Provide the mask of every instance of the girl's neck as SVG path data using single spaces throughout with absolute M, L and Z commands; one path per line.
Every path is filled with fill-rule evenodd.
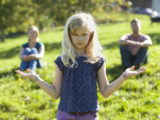
M 77 57 L 80 56 L 86 56 L 86 51 L 84 50 L 76 50 L 76 52 L 75 52 Z

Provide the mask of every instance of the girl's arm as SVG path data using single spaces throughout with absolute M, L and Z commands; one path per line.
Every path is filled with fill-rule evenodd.
M 133 71 L 134 67 L 134 66 L 131 67 L 126 69 L 119 78 L 114 81 L 110 84 L 109 83 L 109 82 L 106 75 L 106 69 L 105 62 L 99 70 L 98 73 L 98 81 L 100 93 L 101 93 L 104 98 L 105 96 L 105 98 L 109 96 L 120 87 L 120 86 L 126 79 L 127 78 L 130 76 L 134 76 L 142 73 L 145 71 L 145 68 L 141 68 L 137 70 Z
M 26 78 L 30 78 L 31 80 L 35 80 L 38 85 L 49 95 L 55 99 L 58 99 L 60 97 L 62 82 L 63 72 L 59 70 L 58 66 L 56 64 L 55 67 L 55 79 L 53 84 L 52 85 L 46 82 L 39 77 L 40 76 L 33 71 L 29 70 L 28 69 L 28 73 L 25 73 L 19 70 L 15 71 L 23 77 Z

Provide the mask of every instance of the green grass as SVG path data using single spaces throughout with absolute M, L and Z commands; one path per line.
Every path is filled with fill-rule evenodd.
M 98 91 L 100 109 L 98 113 L 99 120 L 155 120 L 160 119 L 160 107 L 159 109 L 160 101 L 160 68 L 160 57 L 159 53 L 160 49 L 160 31 L 159 33 L 160 24 L 155 24 L 151 25 L 150 22 L 149 17 L 145 16 L 137 15 L 132 15 L 127 17 L 127 20 L 130 20 L 135 17 L 139 18 L 142 22 L 142 32 L 151 36 L 154 45 L 149 48 L 149 63 L 146 65 L 142 65 L 147 68 L 146 73 L 141 76 L 135 77 L 130 78 L 123 83 L 119 90 L 109 97 L 104 99 Z M 59 100 L 55 100 L 50 97 L 41 89 L 36 84 L 29 81 L 21 79 L 14 71 L 19 68 L 20 61 L 18 57 L 19 49 L 22 44 L 27 41 L 27 35 L 12 38 L 8 38 L 5 43 L 0 43 L 0 109 L 0 120 L 47 120 L 56 119 L 57 105 L 58 107 Z M 123 71 L 121 65 L 120 55 L 117 41 L 123 34 L 131 32 L 129 22 L 122 22 L 124 23 L 105 24 L 101 24 L 97 26 L 99 37 L 100 42 L 104 49 L 104 54 L 107 59 L 106 65 L 107 73 L 108 78 L 110 82 L 114 81 Z M 54 61 L 61 52 L 61 43 L 63 35 L 63 27 L 59 27 L 45 33 L 40 33 L 40 40 L 45 44 L 46 50 L 45 56 L 42 61 L 45 64 L 44 69 L 38 69 L 37 73 L 39 73 L 42 78 L 51 84 L 54 79 Z

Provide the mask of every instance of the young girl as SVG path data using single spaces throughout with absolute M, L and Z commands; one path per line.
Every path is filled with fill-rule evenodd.
M 40 42 L 39 41 L 39 31 L 37 27 L 35 26 L 31 26 L 28 31 L 28 43 L 23 44 L 21 48 L 20 47 L 20 51 L 19 56 L 22 61 L 20 66 L 20 70 L 24 70 L 28 69 L 28 68 L 32 70 L 36 70 L 37 67 L 40 67 L 41 69 L 42 65 L 42 64 L 40 60 L 44 55 L 44 45 Z
M 97 37 L 96 26 L 92 17 L 92 16 L 86 13 L 79 13 L 70 17 L 65 25 L 63 42 L 62 43 L 63 50 L 61 55 L 55 61 L 56 65 L 55 66 L 55 79 L 52 86 L 43 80 L 34 71 L 28 70 L 28 73 L 20 72 L 22 71 L 17 70 L 17 73 L 26 78 L 30 78 L 34 81 L 48 94 L 52 97 L 56 99 L 60 97 L 60 101 L 57 116 L 57 120 L 97 120 L 97 111 L 99 111 L 99 107 L 97 99 L 97 90 L 96 85 L 98 82 L 99 90 L 103 97 L 107 97 L 111 95 L 115 91 L 119 88 L 122 83 L 127 77 L 137 75 L 144 72 L 146 68 L 141 68 L 133 72 L 134 66 L 129 68 L 125 70 L 119 78 L 110 84 L 109 84 L 108 80 L 106 76 L 106 71 L 105 60 L 101 53 L 102 48 L 99 42 Z

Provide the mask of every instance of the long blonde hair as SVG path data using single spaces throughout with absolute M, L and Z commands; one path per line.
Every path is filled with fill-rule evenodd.
M 70 17 L 67 21 L 65 25 L 63 37 L 62 46 L 62 52 L 61 57 L 62 61 L 65 66 L 72 67 L 77 64 L 75 57 L 76 58 L 75 50 L 71 42 L 71 40 L 69 34 L 69 29 L 70 29 L 74 30 L 83 26 L 89 27 L 88 28 L 93 35 L 92 38 L 92 39 L 94 39 L 89 41 L 93 41 L 88 44 L 88 45 L 86 49 L 87 59 L 88 57 L 87 62 L 94 63 L 98 61 L 100 57 L 103 57 L 102 52 L 102 48 L 98 40 L 98 38 L 96 30 L 96 25 L 93 18 L 90 14 L 82 12 L 80 12 Z M 72 62 L 69 61 L 71 60 Z
M 28 34 L 30 30 L 32 30 L 36 31 L 37 35 L 36 40 L 38 43 L 39 39 L 39 30 L 37 26 L 33 25 L 29 27 L 28 32 Z M 29 42 L 29 37 L 28 40 Z

